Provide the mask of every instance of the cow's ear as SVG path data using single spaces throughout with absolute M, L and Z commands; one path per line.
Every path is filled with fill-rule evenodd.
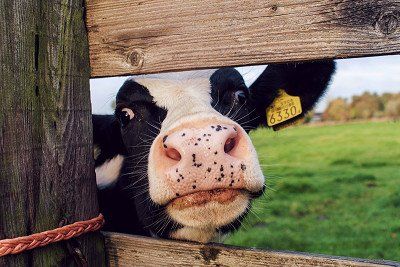
M 335 61 L 324 61 L 322 62 L 296 63 L 284 64 L 274 64 L 268 65 L 266 69 L 250 87 L 250 98 L 258 113 L 260 125 L 267 125 L 274 128 L 275 130 L 291 124 L 304 117 L 310 109 L 311 110 L 326 90 L 333 74 L 335 70 Z M 290 107 L 295 106 L 295 108 Z

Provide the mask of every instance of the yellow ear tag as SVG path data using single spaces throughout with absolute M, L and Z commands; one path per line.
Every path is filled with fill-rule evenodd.
M 283 89 L 279 89 L 278 96 L 273 102 L 266 110 L 267 118 L 267 122 L 268 126 L 273 126 L 279 124 L 297 116 L 301 114 L 302 110 L 300 97 L 288 95 Z

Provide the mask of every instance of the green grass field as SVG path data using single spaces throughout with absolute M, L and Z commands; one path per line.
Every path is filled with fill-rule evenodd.
M 315 127 L 295 127 L 276 132 L 266 129 L 256 130 L 251 136 L 259 155 L 267 181 L 268 188 L 264 198 L 257 200 L 243 227 L 226 241 L 227 244 L 281 250 L 290 250 L 335 255 L 400 261 L 400 123 L 390 122 L 378 122 Z

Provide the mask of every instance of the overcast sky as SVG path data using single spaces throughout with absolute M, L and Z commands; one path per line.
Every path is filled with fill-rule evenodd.
M 344 97 L 348 98 L 355 94 L 359 94 L 365 91 L 381 93 L 388 92 L 400 92 L 400 55 L 395 56 L 375 57 L 365 58 L 337 60 L 337 70 L 330 85 L 326 94 L 317 106 L 317 111 L 322 111 L 326 106 L 327 102 L 331 99 L 338 97 Z M 111 104 L 119 88 L 128 77 L 116 77 L 114 78 L 109 78 L 91 79 L 90 84 L 93 113 L 100 114 L 108 114 L 112 113 Z M 252 67 L 242 67 L 238 68 L 244 77 L 247 84 L 250 85 L 261 73 L 265 68 L 265 66 L 254 66 Z

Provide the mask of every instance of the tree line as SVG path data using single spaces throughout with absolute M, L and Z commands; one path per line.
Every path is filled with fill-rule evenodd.
M 365 92 L 362 94 L 353 96 L 350 100 L 343 98 L 338 98 L 331 100 L 322 115 L 322 121 L 346 121 L 362 119 L 365 120 L 376 118 L 383 118 L 400 119 L 400 93 L 385 93 L 381 95 L 374 93 Z

